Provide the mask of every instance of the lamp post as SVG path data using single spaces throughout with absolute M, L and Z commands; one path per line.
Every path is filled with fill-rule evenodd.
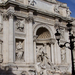
M 73 54 L 74 44 L 75 40 L 74 42 L 75 35 L 74 37 L 72 33 L 71 34 L 72 27 L 73 25 L 69 23 L 65 26 L 67 26 L 67 30 L 69 31 L 69 38 L 70 42 L 65 42 L 64 44 L 59 44 L 60 43 L 60 39 L 61 33 L 60 34 L 57 28 L 55 35 L 56 36 L 56 40 L 58 41 L 59 48 L 60 46 L 61 48 L 64 47 L 69 48 L 71 51 L 71 55 L 72 67 L 72 75 L 75 75 L 74 72 L 74 67 Z M 71 46 L 68 47 L 66 45 L 67 43 Z

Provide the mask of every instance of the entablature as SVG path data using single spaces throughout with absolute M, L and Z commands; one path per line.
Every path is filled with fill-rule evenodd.
M 34 13 L 39 14 L 50 17 L 54 18 L 58 18 L 64 21 L 68 22 L 69 21 L 73 21 L 73 18 L 69 17 L 63 16 L 59 14 L 54 13 L 45 11 L 43 10 L 39 10 L 41 9 L 34 7 L 36 6 L 28 5 L 24 5 L 17 2 L 8 0 L 6 3 L 1 3 L 0 5 L 0 9 L 1 7 L 7 9 L 11 6 L 15 7 L 14 8 L 14 10 L 15 12 L 12 14 L 17 15 L 19 14 L 20 15 L 22 16 L 22 12 L 21 15 L 20 13 L 16 13 L 17 11 L 15 8 L 16 7 L 17 7 L 21 10 L 19 11 L 22 11 L 22 9 L 26 11 L 23 11 L 23 14 L 25 12 L 32 11 Z M 63 6 L 66 7 L 66 4 Z M 67 8 L 68 10 L 68 7 Z

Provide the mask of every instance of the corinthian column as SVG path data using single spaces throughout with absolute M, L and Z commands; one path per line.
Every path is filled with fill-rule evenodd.
M 13 15 L 11 13 L 9 16 L 9 63 L 12 63 L 13 62 L 13 58 L 14 56 L 13 57 L 14 53 L 13 55 L 14 51 L 14 46 L 13 48 L 14 44 L 14 34 L 13 36 L 14 32 L 14 28 L 13 19 Z

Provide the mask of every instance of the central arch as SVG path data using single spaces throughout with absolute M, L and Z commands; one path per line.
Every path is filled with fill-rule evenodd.
M 54 38 L 53 32 L 50 26 L 45 24 L 39 24 L 35 26 L 34 25 L 33 31 L 33 35 L 36 35 L 36 31 L 37 33 L 38 29 L 43 28 L 47 29 L 49 32 L 51 36 L 51 38 Z
M 54 36 L 52 30 L 50 26 L 45 24 L 40 24 L 33 26 L 33 30 L 34 40 L 34 49 L 35 57 L 35 61 L 36 63 L 39 62 L 38 57 L 38 53 L 40 50 L 44 50 L 42 51 L 47 54 L 48 58 L 51 63 L 54 63 L 54 58 L 53 53 L 54 55 L 53 50 L 53 44 L 54 44 L 52 40 L 53 40 Z
M 37 62 L 41 61 L 38 59 L 38 53 L 40 50 L 44 50 L 42 51 L 48 55 L 46 56 L 50 59 L 47 60 L 52 61 L 52 59 L 51 55 L 52 57 L 51 52 L 51 44 L 49 43 L 50 41 L 51 35 L 49 31 L 49 30 L 44 27 L 40 27 L 36 32 L 37 37 L 36 48 L 37 52 L 36 50 L 37 54 Z
M 41 27 L 37 30 L 36 35 L 39 37 L 36 39 L 50 39 L 51 35 L 50 32 L 45 28 Z

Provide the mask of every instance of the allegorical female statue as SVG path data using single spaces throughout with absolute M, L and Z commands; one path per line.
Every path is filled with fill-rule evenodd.
M 16 54 L 17 60 L 21 60 L 23 57 L 24 52 L 23 49 L 23 45 L 21 41 L 19 41 L 16 47 Z

